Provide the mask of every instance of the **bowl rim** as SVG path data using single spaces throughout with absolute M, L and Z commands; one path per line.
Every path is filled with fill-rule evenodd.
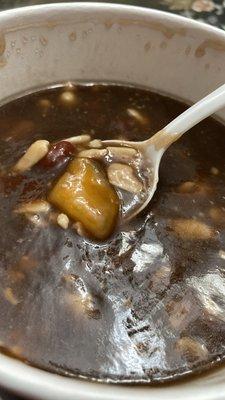
M 225 382 L 220 382 L 220 386 L 217 384 L 211 387 L 204 388 L 199 382 L 202 378 L 195 378 L 187 388 L 186 384 L 181 382 L 169 385 L 155 386 L 130 386 L 109 384 L 105 383 L 91 382 L 84 379 L 74 379 L 54 374 L 26 364 L 19 360 L 13 359 L 6 355 L 0 354 L 0 382 L 1 386 L 19 395 L 30 396 L 35 399 L 52 399 L 59 400 L 63 399 L 68 400 L 76 398 L 80 400 L 124 400 L 136 400 L 138 395 L 142 400 L 151 398 L 157 400 L 164 399 L 165 395 L 168 400 L 173 400 L 175 395 L 177 399 L 188 400 L 205 400 L 220 400 L 224 399 L 225 393 Z M 28 6 L 6 10 L 0 13 L 0 23 L 4 25 L 11 21 L 15 21 L 16 25 L 16 19 L 22 17 L 29 19 L 31 15 L 37 16 L 50 11 L 66 11 L 70 10 L 85 11 L 89 13 L 96 11 L 114 11 L 145 18 L 151 17 L 161 20 L 175 22 L 185 27 L 202 31 L 214 33 L 218 38 L 222 38 L 225 42 L 225 32 L 221 29 L 207 24 L 203 22 L 193 20 L 186 17 L 164 11 L 147 8 L 140 6 L 127 5 L 115 3 L 85 2 L 66 2 L 62 3 L 56 3 Z M 180 390 L 181 386 L 185 386 L 185 390 Z

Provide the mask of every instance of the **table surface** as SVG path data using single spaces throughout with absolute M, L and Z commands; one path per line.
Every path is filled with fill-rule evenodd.
M 129 1 L 123 0 L 119 1 L 115 0 L 108 3 L 120 3 L 128 5 L 133 5 L 162 10 L 182 15 L 186 17 L 202 21 L 221 28 L 221 29 L 225 29 L 225 0 L 127 0 Z M 0 11 L 6 10 L 11 8 L 27 6 L 28 5 L 36 5 L 48 3 L 67 2 L 63 0 L 56 1 L 48 0 L 50 1 L 38 0 L 0 0 Z M 0 390 L 0 400 L 24 400 L 16 396 L 10 394 L 4 390 Z M 99 3 L 104 1 L 98 0 Z M 88 1 L 93 2 L 93 0 Z

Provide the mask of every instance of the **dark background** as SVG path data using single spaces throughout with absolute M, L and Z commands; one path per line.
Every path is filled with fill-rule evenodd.
M 128 5 L 133 5 L 157 9 L 179 14 L 189 18 L 195 19 L 222 28 L 220 29 L 225 29 L 225 0 L 120 0 L 122 1 L 115 0 L 107 2 L 112 3 L 120 3 Z M 0 0 L 0 11 L 12 8 L 49 3 L 67 2 L 62 0 L 61 1 L 27 0 Z M 11 395 L 4 390 L 0 390 L 0 400 L 24 400 L 16 396 Z M 99 0 L 98 0 L 98 2 L 104 2 Z M 90 0 L 88 1 L 92 2 L 94 1 Z
M 225 29 L 225 0 L 115 0 L 113 1 L 107 1 L 110 3 L 121 3 L 125 4 L 138 5 L 143 7 L 154 8 L 171 12 L 183 15 L 192 18 L 203 21 L 222 28 Z M 24 6 L 28 5 L 32 5 L 50 3 L 67 2 L 63 0 L 56 1 L 48 0 L 50 1 L 38 0 L 0 0 L 0 9 L 3 10 L 11 8 Z M 99 3 L 104 1 L 98 0 Z M 93 0 L 88 1 L 93 2 Z

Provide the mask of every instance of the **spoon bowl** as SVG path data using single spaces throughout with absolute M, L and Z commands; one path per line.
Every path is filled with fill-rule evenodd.
M 150 138 L 141 142 L 136 142 L 120 140 L 108 140 L 103 142 L 105 146 L 121 147 L 123 148 L 128 147 L 136 150 L 136 155 L 129 160 L 129 164 L 133 167 L 137 175 L 141 178 L 143 185 L 142 191 L 132 196 L 127 196 L 122 191 L 122 198 L 123 202 L 122 207 L 122 216 L 125 221 L 131 220 L 133 218 L 143 210 L 150 202 L 157 188 L 157 184 L 159 179 L 159 167 L 162 156 L 169 146 L 179 139 L 183 134 L 203 120 L 222 108 L 225 107 L 225 84 L 224 84 L 193 105 L 167 125 L 166 127 L 159 131 Z M 119 162 L 123 160 L 116 160 Z
M 156 190 L 159 177 L 159 166 L 161 158 L 164 152 L 159 150 L 158 151 L 151 138 L 145 141 L 138 142 L 115 140 L 110 140 L 104 141 L 104 145 L 108 146 L 117 147 L 126 147 L 131 148 L 136 150 L 137 154 L 135 157 L 130 159 L 130 163 L 135 170 L 136 174 L 141 178 L 143 185 L 143 189 L 138 194 L 134 195 L 128 195 L 123 191 L 121 194 L 122 200 L 122 219 L 126 222 L 132 219 L 144 209 L 148 204 L 151 200 Z

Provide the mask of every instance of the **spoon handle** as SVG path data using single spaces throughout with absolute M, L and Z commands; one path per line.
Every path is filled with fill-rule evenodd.
M 194 126 L 204 119 L 211 115 L 215 112 L 224 107 L 225 107 L 225 84 L 224 84 L 218 88 L 214 91 L 189 108 L 184 112 L 167 125 L 162 131 L 158 132 L 155 136 L 159 136 L 157 135 L 160 134 L 162 140 L 164 136 L 166 148 L 180 137 L 187 131 Z M 156 142 L 158 137 L 155 137 Z

